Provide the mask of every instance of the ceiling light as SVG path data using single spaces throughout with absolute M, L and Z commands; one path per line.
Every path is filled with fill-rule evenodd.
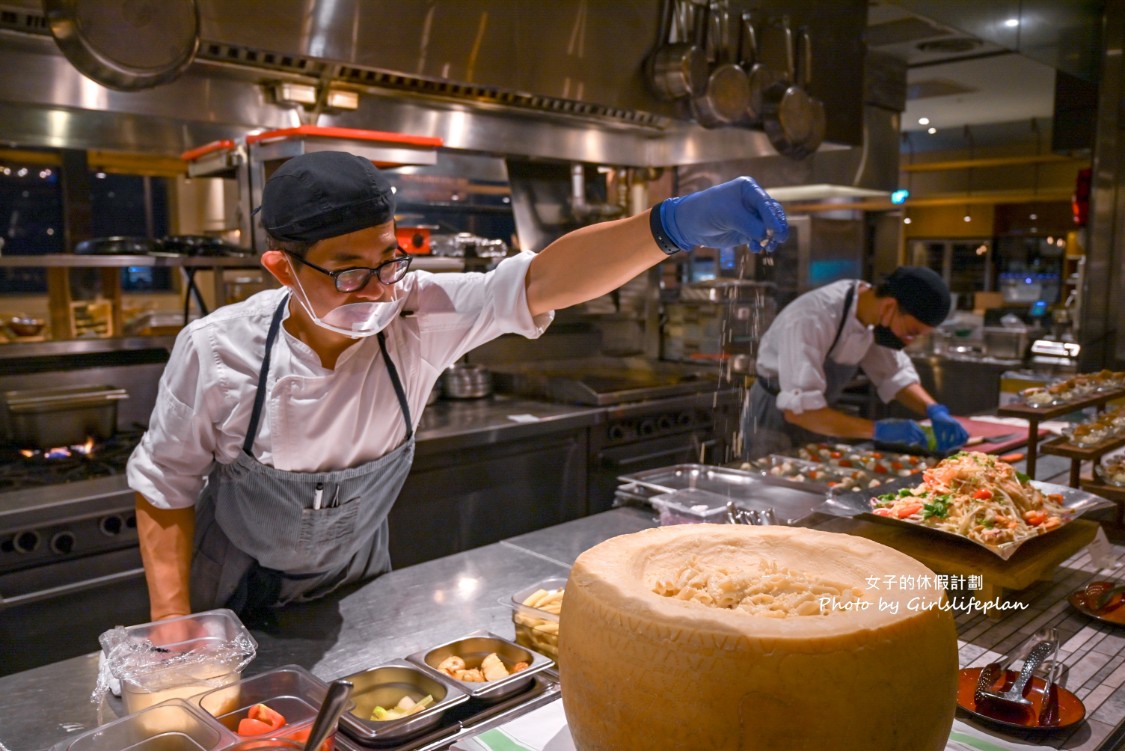
M 315 86 L 281 82 L 273 85 L 273 92 L 276 100 L 279 104 L 298 105 L 314 105 L 317 100 L 317 91 Z
M 918 119 L 918 123 L 921 125 L 929 125 L 930 121 L 928 117 L 922 117 Z
M 937 130 L 935 127 L 930 127 L 927 131 L 928 134 L 936 134 Z
M 328 108 L 341 110 L 354 110 L 358 109 L 358 93 L 339 89 L 329 89 L 327 94 L 326 105 Z
M 904 225 L 905 224 L 910 224 L 912 223 L 912 219 L 908 216 L 906 216 L 903 220 Z
M 1009 28 L 1014 28 L 1020 26 L 1020 21 L 1015 18 L 1010 18 L 1012 19 L 1007 19 L 1004 23 L 1005 26 Z

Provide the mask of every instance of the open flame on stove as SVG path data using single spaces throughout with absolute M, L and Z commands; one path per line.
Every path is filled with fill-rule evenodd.
M 94 454 L 96 443 L 92 437 L 88 437 L 84 443 L 67 446 L 54 447 L 42 451 L 31 449 L 20 449 L 19 453 L 26 458 L 30 459 L 39 458 L 50 460 L 64 459 L 79 456 L 89 457 Z

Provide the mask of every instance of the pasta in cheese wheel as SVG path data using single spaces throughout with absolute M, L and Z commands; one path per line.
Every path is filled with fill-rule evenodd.
M 570 572 L 560 624 L 560 683 L 567 721 L 578 751 L 787 751 L 796 749 L 846 751 L 941 751 L 945 746 L 955 712 L 958 665 L 956 633 L 952 613 L 933 573 L 916 560 L 883 545 L 859 537 L 787 527 L 730 525 L 684 525 L 658 528 L 611 539 L 581 554 Z M 891 579 L 914 586 L 889 587 Z

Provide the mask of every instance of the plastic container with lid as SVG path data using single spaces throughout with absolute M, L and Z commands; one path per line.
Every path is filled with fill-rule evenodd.
M 512 608 L 516 643 L 545 655 L 557 661 L 558 657 L 558 641 L 560 614 L 567 580 L 565 577 L 551 577 L 515 592 L 505 604 Z
M 236 615 L 228 609 L 217 609 L 190 615 L 106 631 L 99 637 L 104 657 L 94 698 L 99 701 L 114 679 L 120 683 L 121 695 L 127 712 L 132 713 L 173 698 L 188 698 L 238 680 L 243 670 L 256 654 L 257 643 Z

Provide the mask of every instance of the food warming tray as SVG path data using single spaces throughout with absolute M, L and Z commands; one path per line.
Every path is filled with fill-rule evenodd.
M 914 488 L 921 481 L 918 476 L 895 480 L 873 490 L 844 493 L 832 497 L 817 510 L 838 516 L 851 517 L 894 526 L 915 528 L 925 533 L 947 539 L 957 539 L 977 545 L 1005 560 L 1011 558 L 1022 545 L 1030 540 L 1048 536 L 1064 528 L 1073 520 L 1090 511 L 1114 506 L 1110 501 L 1083 490 L 1055 484 L 1032 480 L 1031 484 L 1045 494 L 1060 494 L 1063 498 L 1061 505 L 1070 511 L 1068 518 L 1053 530 L 1000 545 L 990 545 L 953 533 L 931 527 L 912 521 L 877 515 L 871 512 L 870 500 L 873 496 L 896 492 L 901 489 Z
M 777 483 L 758 473 L 733 468 L 696 464 L 679 464 L 620 476 L 621 489 L 633 497 L 651 498 L 656 495 L 672 493 L 682 490 L 700 490 L 728 498 L 740 506 L 765 512 L 771 509 L 780 523 L 793 524 L 807 516 L 824 501 L 824 494 L 816 488 L 796 488 L 793 483 Z

